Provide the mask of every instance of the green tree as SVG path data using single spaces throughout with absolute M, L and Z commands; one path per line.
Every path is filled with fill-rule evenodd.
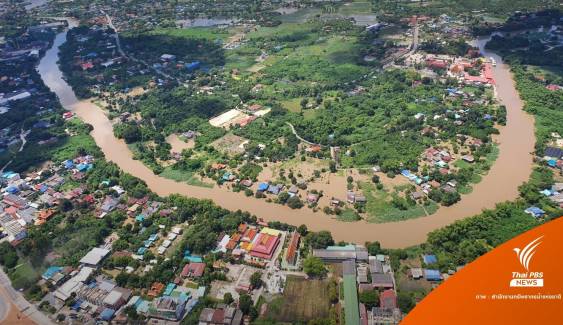
M 248 315 L 253 305 L 253 303 L 250 295 L 244 293 L 240 295 L 239 300 L 239 309 L 244 313 L 242 314 Z
M 234 300 L 232 294 L 230 292 L 226 292 L 223 297 L 223 303 L 227 304 L 225 305 L 230 305 Z
M 321 231 L 319 232 L 313 232 L 309 233 L 306 237 L 306 243 L 314 249 L 323 249 L 327 247 L 328 246 L 334 245 L 334 241 L 330 232 L 326 231 Z
M 293 196 L 287 200 L 287 205 L 292 209 L 299 209 L 303 207 L 303 203 L 299 198 L 298 196 Z
M 308 229 L 306 225 L 303 224 L 301 225 L 297 228 L 297 232 L 302 236 L 306 236 L 308 232 Z
M 379 301 L 379 293 L 375 290 L 370 290 L 360 293 L 359 298 L 360 302 L 366 305 L 366 307 L 370 308 L 375 307 L 378 305 Z
M 324 264 L 320 258 L 310 255 L 304 260 L 303 265 L 303 269 L 306 274 L 312 277 L 320 278 L 324 277 L 327 273 L 328 272 Z
M 262 283 L 262 276 L 261 272 L 255 272 L 251 275 L 250 279 L 250 283 L 253 289 L 256 289 L 261 287 Z
M 408 293 L 403 291 L 399 291 L 397 300 L 398 306 L 403 313 L 408 313 L 415 305 L 415 303 L 412 296 Z

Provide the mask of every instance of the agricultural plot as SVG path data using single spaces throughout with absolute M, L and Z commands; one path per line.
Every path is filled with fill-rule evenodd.
M 324 280 L 307 280 L 297 277 L 288 277 L 285 290 L 283 297 L 276 299 L 269 304 L 266 318 L 281 322 L 288 322 L 303 321 L 305 322 L 309 320 L 327 318 L 329 315 L 330 302 L 328 300 L 328 281 Z

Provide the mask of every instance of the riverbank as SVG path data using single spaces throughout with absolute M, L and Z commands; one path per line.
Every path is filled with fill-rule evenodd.
M 496 90 L 501 103 L 507 107 L 507 126 L 503 128 L 496 139 L 500 153 L 496 162 L 481 182 L 475 185 L 471 193 L 463 196 L 461 201 L 453 206 L 440 208 L 434 215 L 405 221 L 380 224 L 374 224 L 363 221 L 352 223 L 344 223 L 324 214 L 307 209 L 293 210 L 285 206 L 273 204 L 237 193 L 222 187 L 206 188 L 191 186 L 158 176 L 139 161 L 133 159 L 133 155 L 125 143 L 114 136 L 111 122 L 100 108 L 90 101 L 77 99 L 71 88 L 65 81 L 57 64 L 59 48 L 66 40 L 66 32 L 58 34 L 53 45 L 42 59 L 38 68 L 45 84 L 57 94 L 63 106 L 94 127 L 91 133 L 97 144 L 105 154 L 107 160 L 112 161 L 125 171 L 145 181 L 151 190 L 160 195 L 165 196 L 176 193 L 200 199 L 210 199 L 220 206 L 230 210 L 245 210 L 267 221 L 279 221 L 295 225 L 305 224 L 312 231 L 330 230 L 336 240 L 360 243 L 379 240 L 385 248 L 402 248 L 418 244 L 425 241 L 428 232 L 464 218 L 478 214 L 484 209 L 494 208 L 497 203 L 518 198 L 518 186 L 528 179 L 532 169 L 532 152 L 534 148 L 534 122 L 532 117 L 523 111 L 523 104 L 518 95 L 508 66 L 504 65 L 501 58 L 491 53 L 483 52 L 487 56 L 493 56 L 498 63 L 493 72 L 497 83 Z

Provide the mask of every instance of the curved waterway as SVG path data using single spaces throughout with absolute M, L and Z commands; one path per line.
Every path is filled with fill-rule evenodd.
M 229 210 L 244 210 L 268 221 L 276 220 L 295 225 L 305 224 L 312 231 L 327 230 L 331 232 L 336 240 L 360 243 L 379 240 L 384 247 L 393 248 L 403 248 L 424 242 L 429 232 L 458 220 L 478 214 L 484 209 L 494 208 L 497 203 L 518 198 L 518 187 L 529 178 L 532 168 L 532 157 L 531 153 L 534 149 L 534 119 L 522 110 L 523 106 L 508 68 L 496 54 L 484 52 L 485 56 L 495 58 L 497 65 L 493 70 L 497 83 L 496 91 L 500 100 L 507 108 L 507 125 L 500 130 L 500 134 L 494 139 L 499 143 L 500 154 L 494 165 L 480 183 L 475 185 L 471 193 L 463 196 L 460 202 L 450 207 L 442 207 L 434 215 L 404 221 L 379 224 L 374 224 L 363 221 L 348 223 L 340 222 L 319 212 L 315 213 L 308 209 L 293 210 L 285 206 L 270 203 L 217 187 L 211 189 L 187 185 L 155 175 L 152 171 L 139 161 L 133 159 L 132 153 L 124 142 L 113 135 L 112 124 L 101 109 L 90 101 L 77 99 L 71 88 L 63 78 L 57 63 L 60 45 L 66 41 L 66 31 L 57 35 L 53 45 L 39 63 L 38 70 L 45 84 L 57 94 L 63 106 L 94 127 L 91 133 L 97 144 L 105 154 L 107 160 L 113 161 L 123 170 L 145 181 L 152 191 L 160 195 L 165 196 L 175 193 L 201 199 L 211 199 L 217 204 Z M 486 40 L 482 39 L 477 42 L 481 49 Z

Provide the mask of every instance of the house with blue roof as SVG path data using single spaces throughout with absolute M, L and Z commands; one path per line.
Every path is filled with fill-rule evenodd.
M 187 63 L 185 66 L 188 71 L 194 71 L 200 68 L 201 64 L 201 62 L 199 61 L 194 61 L 190 63 Z
M 428 265 L 431 264 L 437 263 L 437 257 L 435 255 L 425 254 L 424 256 L 423 254 L 423 259 L 424 263 Z
M 143 222 L 145 220 L 145 216 L 142 214 L 140 214 L 136 216 L 135 219 L 138 222 Z
M 429 281 L 440 281 L 443 279 L 439 270 L 431 269 L 425 269 L 424 271 L 425 275 L 425 279 Z
M 222 177 L 223 180 L 226 181 L 230 181 L 234 179 L 234 175 L 233 174 L 229 172 L 225 172 Z
M 42 274 L 42 278 L 47 281 L 51 280 L 56 274 L 61 272 L 63 269 L 63 267 L 55 266 L 51 266 Z
M 152 234 L 149 236 L 149 240 L 152 241 L 156 241 L 158 238 L 158 234 Z
M 263 192 L 267 190 L 268 190 L 269 186 L 269 184 L 265 182 L 263 182 L 258 185 L 258 191 Z
M 74 167 L 74 163 L 73 161 L 69 159 L 70 160 L 65 160 L 63 163 L 64 168 L 67 169 L 73 169 Z
M 12 171 L 7 171 L 2 174 L 2 178 L 3 178 L 9 181 L 14 181 L 20 179 L 19 174 Z
M 19 189 L 15 186 L 10 186 L 6 188 L 5 191 L 10 194 L 15 194 L 19 192 Z
M 76 168 L 78 171 L 83 172 L 90 170 L 94 167 L 92 166 L 94 165 L 90 164 L 81 163 L 77 165 Z
M 104 321 L 110 321 L 113 317 L 115 313 L 115 310 L 110 308 L 105 308 L 100 314 L 100 319 Z
M 198 256 L 192 256 L 190 251 L 188 250 L 187 249 L 184 253 L 184 261 L 194 262 L 195 263 L 199 263 L 203 262 L 203 261 L 202 257 Z
M 176 284 L 172 283 L 168 283 L 163 293 L 163 296 L 170 296 L 175 288 L 176 288 Z
M 538 218 L 542 217 L 545 213 L 545 211 L 535 206 L 531 206 L 525 210 L 525 213 L 529 214 L 536 218 Z
M 547 189 L 545 189 L 539 192 L 545 196 L 551 196 L 553 194 L 551 190 Z
M 144 254 L 147 250 L 147 248 L 145 247 L 140 247 L 137 251 L 137 255 L 144 255 Z

